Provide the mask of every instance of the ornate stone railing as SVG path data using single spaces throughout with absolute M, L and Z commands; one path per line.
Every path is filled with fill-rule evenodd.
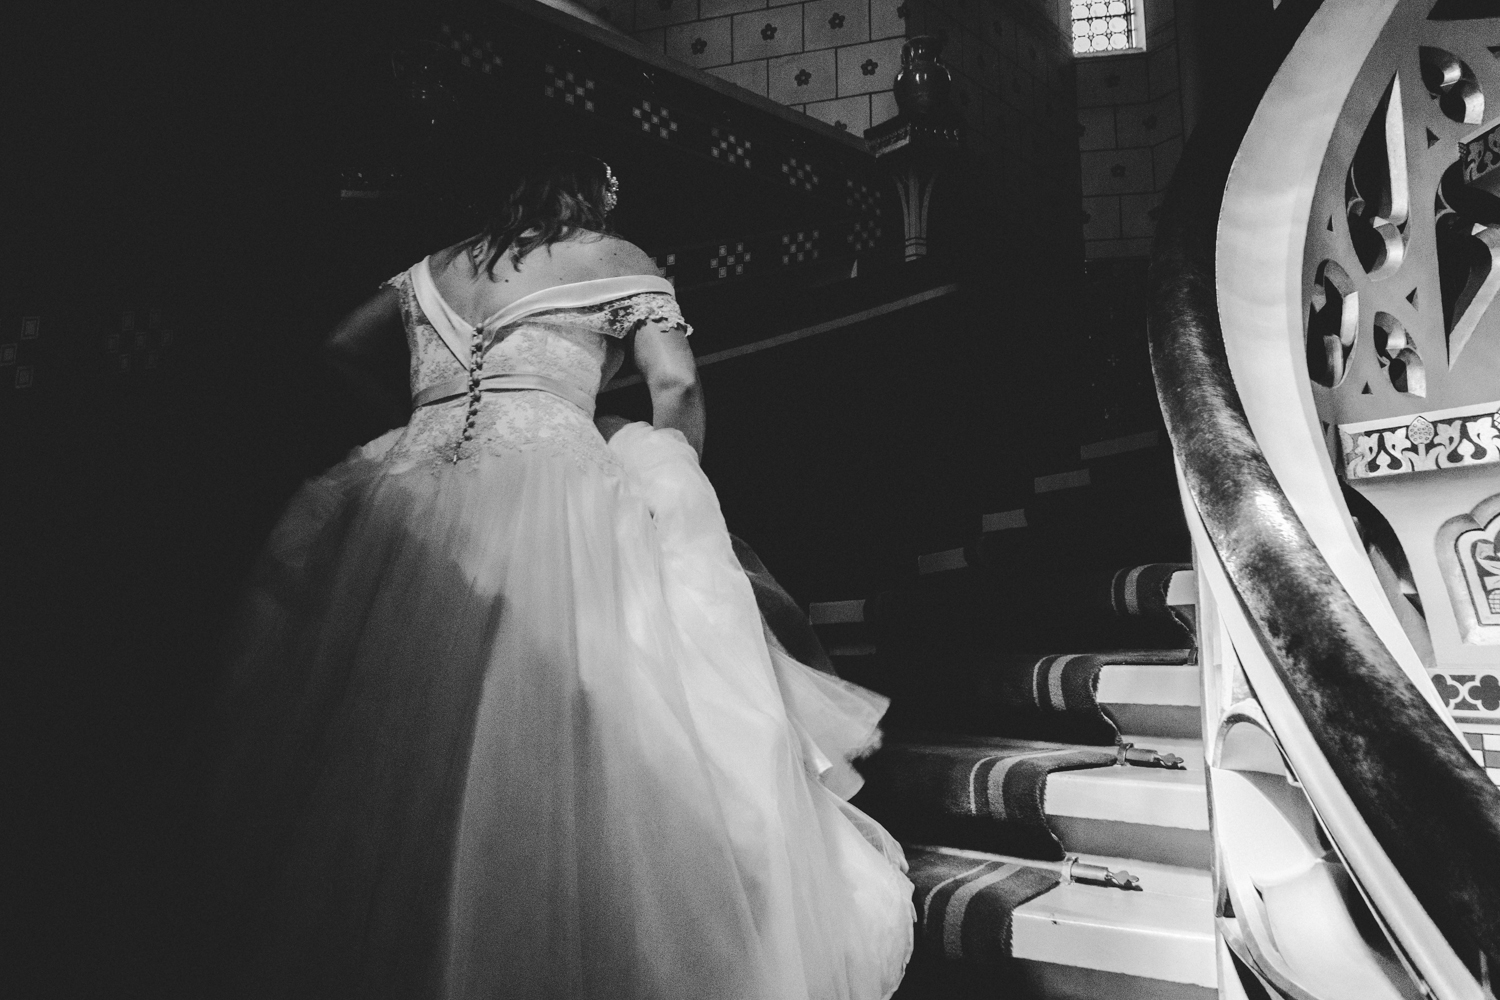
M 573 142 L 609 152 L 629 169 L 636 197 L 664 207 L 657 218 L 636 218 L 636 230 L 680 289 L 757 276 L 777 280 L 812 266 L 852 270 L 855 260 L 900 260 L 902 221 L 889 177 L 863 140 L 679 63 L 621 34 L 536 0 L 446 0 L 395 31 L 395 98 L 405 108 L 394 114 L 421 143 L 461 158 L 482 145 L 512 157 L 539 141 L 551 145 Z M 341 190 L 346 200 L 376 199 L 420 184 L 401 174 L 414 159 L 398 150 L 387 161 L 349 170 Z M 464 186 L 444 180 L 442 194 Z
M 1500 794 L 1482 766 L 1484 745 L 1429 678 L 1453 661 L 1481 670 L 1486 649 L 1448 628 L 1458 602 L 1435 569 L 1444 539 L 1421 531 L 1500 485 L 1471 447 L 1451 473 L 1415 472 L 1421 488 L 1398 495 L 1352 492 L 1371 479 L 1346 474 L 1360 460 L 1369 474 L 1390 469 L 1359 451 L 1360 418 L 1415 425 L 1433 395 L 1458 408 L 1474 405 L 1467 371 L 1445 381 L 1460 350 L 1479 371 L 1472 385 L 1500 385 L 1493 315 L 1454 348 L 1454 303 L 1475 302 L 1485 277 L 1468 297 L 1434 243 L 1431 189 L 1472 129 L 1476 93 L 1493 80 L 1492 66 L 1452 54 L 1499 43 L 1494 23 L 1443 12 L 1443 2 L 1326 0 L 1301 31 L 1259 100 L 1202 119 L 1162 212 L 1153 265 L 1152 359 L 1197 553 L 1205 685 L 1205 742 L 1213 807 L 1223 990 L 1302 997 L 1488 996 L 1489 963 L 1500 954 Z M 1424 116 L 1434 107 L 1452 123 L 1400 119 L 1401 102 Z M 1447 60 L 1430 56 L 1438 35 Z

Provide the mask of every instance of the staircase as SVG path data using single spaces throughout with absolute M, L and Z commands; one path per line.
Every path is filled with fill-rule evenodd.
M 842 676 L 892 696 L 884 748 L 861 765 L 868 783 L 854 802 L 885 824 L 907 849 L 918 914 L 917 950 L 897 1000 L 963 1000 L 986 997 L 1087 998 L 1207 998 L 1217 995 L 1210 840 L 1200 717 L 1201 680 L 1194 645 L 1195 577 L 1184 563 L 1119 562 L 1151 546 L 1166 557 L 1185 555 L 1185 535 L 1177 511 L 1167 451 L 1149 434 L 1081 448 L 1098 463 L 1038 478 L 1025 508 L 984 516 L 980 533 L 958 548 L 923 555 L 912 584 L 859 600 L 813 603 L 808 614 Z M 1079 546 L 1080 525 L 1096 526 L 1116 539 L 1111 546 Z M 1137 532 L 1108 532 L 1110 522 L 1148 525 Z

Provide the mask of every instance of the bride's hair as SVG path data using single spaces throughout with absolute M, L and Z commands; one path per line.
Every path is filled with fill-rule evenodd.
M 487 247 L 484 269 L 491 275 L 502 256 L 509 252 L 517 263 L 533 250 L 566 239 L 579 230 L 610 233 L 606 217 L 605 198 L 608 182 L 607 169 L 602 159 L 573 150 L 558 150 L 534 157 L 517 175 L 502 202 L 488 216 L 480 233 L 471 239 L 470 245 Z

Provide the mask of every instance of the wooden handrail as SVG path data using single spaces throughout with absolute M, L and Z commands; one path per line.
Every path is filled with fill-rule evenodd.
M 1258 638 L 1326 760 L 1391 863 L 1454 950 L 1477 972 L 1480 954 L 1500 958 L 1500 810 L 1496 789 L 1392 655 L 1313 541 L 1273 472 L 1251 428 L 1228 362 L 1217 302 L 1216 246 L 1225 185 L 1260 98 L 1243 96 L 1222 101 L 1215 114 L 1201 116 L 1161 210 L 1151 269 L 1150 349 L 1159 399 L 1190 497 L 1237 598 L 1256 628 Z M 1300 5 L 1282 4 L 1285 42 L 1263 68 L 1252 95 L 1264 93 L 1274 71 L 1313 12 Z

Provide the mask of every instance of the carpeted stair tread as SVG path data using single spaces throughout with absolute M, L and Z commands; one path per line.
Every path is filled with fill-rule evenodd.
M 935 844 L 1047 860 L 1061 860 L 1065 854 L 1047 821 L 1045 791 L 1049 774 L 1076 769 L 1112 767 L 1116 760 L 1115 749 L 996 737 L 910 733 L 888 736 L 884 747 L 861 764 L 867 783 L 855 801 L 904 842 Z
M 1172 578 L 1178 573 L 1192 570 L 1190 564 L 1171 562 L 1140 563 L 1102 569 L 1070 568 L 1019 573 L 1010 561 L 992 561 L 993 551 L 982 542 L 977 545 L 969 563 L 984 572 L 1005 607 L 1025 616 L 1041 616 L 1048 625 L 1062 624 L 1107 636 L 1111 631 L 1173 636 L 1169 644 L 1181 644 L 1181 637 L 1189 635 L 1179 614 L 1166 602 Z
M 1030 653 L 972 654 L 960 660 L 917 665 L 880 649 L 875 655 L 840 662 L 840 674 L 890 696 L 894 702 L 887 723 L 893 728 L 923 728 L 1111 747 L 1118 739 L 1121 708 L 1103 703 L 1096 693 L 1106 670 L 1129 667 L 1190 667 L 1196 656 L 1194 649 L 1181 649 L 1121 650 L 1098 653 Z M 1128 718 L 1133 725 L 1141 721 L 1137 712 Z
M 1195 654 L 1192 649 L 1160 649 L 1152 650 L 1121 650 L 1103 653 L 1073 653 L 1044 655 L 1002 654 L 974 672 L 974 708 L 993 716 L 995 726 L 1012 735 L 1064 740 L 1076 743 L 1112 745 L 1118 741 L 1119 729 L 1108 707 L 1100 703 L 1097 694 L 1102 673 L 1111 666 L 1135 665 L 1172 666 L 1191 664 Z
M 1034 572 L 1019 572 L 1011 559 L 997 566 L 973 554 L 969 566 L 923 575 L 912 584 L 876 593 L 860 603 L 857 616 L 835 621 L 814 619 L 823 641 L 832 647 L 871 644 L 885 654 L 916 665 L 977 660 L 996 649 L 1063 649 L 1080 652 L 1188 646 L 1193 642 L 1190 613 L 1167 603 L 1172 578 L 1190 568 L 1180 563 L 1142 563 L 1095 571 L 1051 566 Z M 829 602 L 814 609 L 852 606 L 854 602 Z
M 1015 910 L 1061 884 L 1061 874 L 1049 869 L 914 850 L 908 852 L 909 876 L 915 887 L 914 901 L 917 914 L 916 945 L 919 961 L 951 961 L 987 967 L 1003 966 L 1011 956 L 1012 920 Z
M 912 849 L 908 854 L 918 920 L 914 967 L 918 972 L 943 964 L 984 972 L 1022 984 L 1028 963 L 1068 966 L 1167 984 L 1187 984 L 1211 989 L 1215 984 L 1211 875 L 1206 872 L 1121 858 L 1087 857 L 1079 859 L 1115 870 L 1128 869 L 1142 880 L 1139 892 L 1066 881 L 1052 869 Z
M 1097 566 L 1110 562 L 1142 562 L 1166 556 L 1189 560 L 1191 547 L 1174 482 L 1154 483 L 1131 477 L 1101 478 L 1091 472 L 1089 486 L 1040 493 L 1026 503 L 1027 526 L 1041 537 L 1056 557 L 1078 565 Z

